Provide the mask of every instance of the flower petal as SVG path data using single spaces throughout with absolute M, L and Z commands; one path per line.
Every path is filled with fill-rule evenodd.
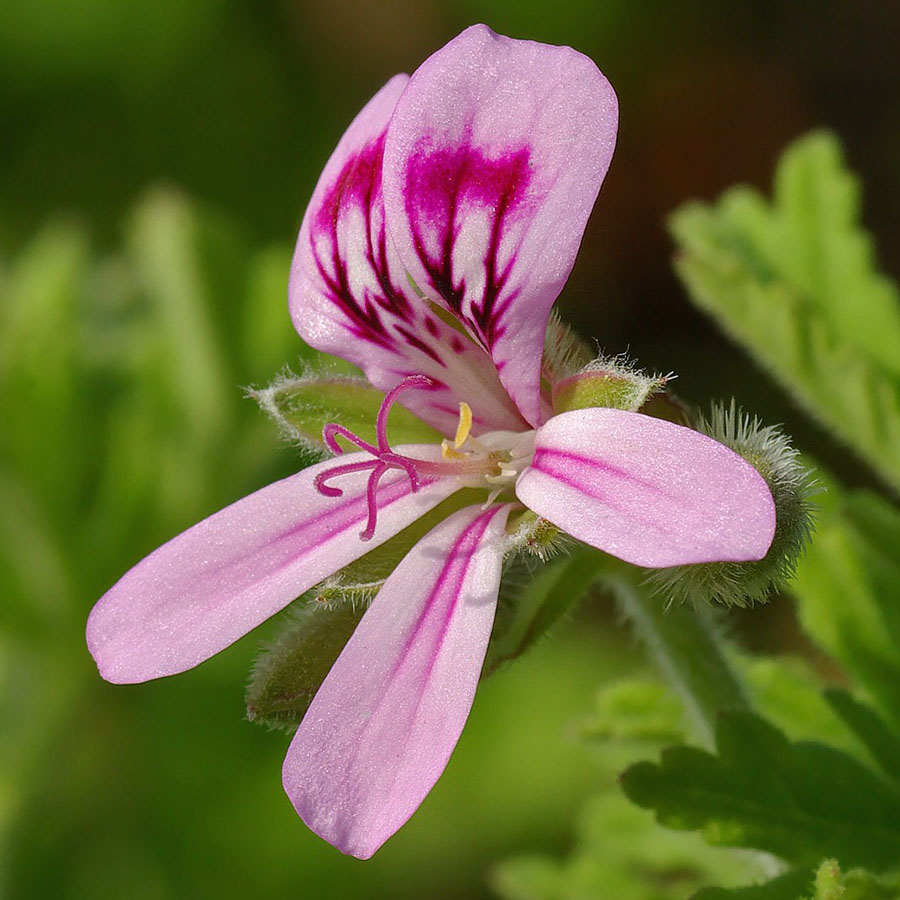
M 387 223 L 402 262 L 426 295 L 443 303 L 490 352 L 503 382 L 524 417 L 535 427 L 547 416 L 540 392 L 540 366 L 548 313 L 571 271 L 586 223 L 613 153 L 617 123 L 617 102 L 612 88 L 591 60 L 570 48 L 508 39 L 480 25 L 471 27 L 428 59 L 413 75 L 394 112 L 385 146 L 384 187 Z
M 510 505 L 481 509 L 473 506 L 457 512 L 424 536 L 387 580 L 320 689 L 296 733 L 283 766 L 284 787 L 300 816 L 312 830 L 347 854 L 368 859 L 415 811 L 444 769 L 469 714 L 493 622 L 502 565 L 504 529 Z
M 443 433 L 452 433 L 457 421 L 459 401 L 467 401 L 476 413 L 476 431 L 522 427 L 522 419 L 499 381 L 493 363 L 483 349 L 435 315 L 413 289 L 396 255 L 385 228 L 381 182 L 383 149 L 388 121 L 408 78 L 398 74 L 364 108 L 345 133 L 324 170 L 310 202 L 300 230 L 290 278 L 289 305 L 295 327 L 307 343 L 320 350 L 333 353 L 361 367 L 373 385 L 386 392 L 410 374 L 426 374 L 434 380 L 434 390 L 407 392 L 400 401 Z
M 658 567 L 714 561 L 742 561 L 762 559 L 771 544 L 775 526 L 775 507 L 767 484 L 754 467 L 723 445 L 688 428 L 639 414 L 604 407 L 565 412 L 553 418 L 537 432 L 533 463 L 519 477 L 515 490 L 521 502 L 576 538 L 636 565 Z
M 266 487 L 216 513 L 157 549 L 123 576 L 96 604 L 87 623 L 87 644 L 104 678 L 115 683 L 135 683 L 180 672 L 195 666 L 234 642 L 315 584 L 396 534 L 458 488 L 451 478 L 425 485 L 413 495 L 407 475 L 396 470 L 383 476 L 376 497 L 379 513 L 374 538 L 366 543 L 358 537 L 367 520 L 366 471 L 345 475 L 337 482 L 344 493 L 340 498 L 322 496 L 313 485 L 318 474 L 336 466 L 337 460 L 328 460 Z M 340 456 L 340 465 L 371 459 L 366 453 Z M 421 459 L 434 448 L 408 447 Z

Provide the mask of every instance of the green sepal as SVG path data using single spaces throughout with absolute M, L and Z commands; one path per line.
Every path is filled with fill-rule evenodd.
M 542 361 L 542 377 L 547 387 L 582 370 L 590 364 L 595 354 L 590 347 L 570 326 L 563 322 L 554 309 L 550 314 L 547 324 Z
M 336 422 L 371 444 L 376 442 L 375 424 L 384 395 L 364 379 L 345 375 L 311 373 L 301 377 L 287 376 L 279 379 L 267 388 L 250 392 L 264 410 L 277 422 L 283 433 L 305 446 L 323 449 L 322 430 L 327 423 Z M 441 435 L 405 408 L 396 403 L 391 410 L 388 426 L 389 439 L 394 444 L 440 443 Z
M 329 605 L 310 599 L 304 604 L 296 604 L 278 636 L 258 657 L 251 674 L 246 696 L 247 717 L 250 721 L 274 728 L 290 729 L 297 726 L 331 667 L 358 624 L 366 608 L 364 604 L 340 603 Z

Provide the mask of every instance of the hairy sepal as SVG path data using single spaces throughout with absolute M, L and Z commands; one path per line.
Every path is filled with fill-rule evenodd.
M 375 424 L 384 395 L 362 378 L 334 373 L 312 372 L 299 376 L 286 373 L 265 389 L 248 391 L 265 412 L 272 417 L 285 437 L 314 452 L 324 453 L 325 447 L 322 437 L 323 426 L 331 422 L 339 423 L 370 443 L 376 443 Z M 392 408 L 389 423 L 389 435 L 393 443 L 439 443 L 441 435 L 402 406 L 397 405 Z

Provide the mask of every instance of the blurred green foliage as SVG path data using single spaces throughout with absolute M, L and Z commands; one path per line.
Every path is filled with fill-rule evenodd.
M 900 292 L 876 267 L 871 239 L 859 226 L 859 188 L 853 176 L 844 168 L 837 138 L 820 132 L 797 142 L 784 154 L 776 175 L 772 206 L 750 188 L 738 187 L 725 194 L 714 207 L 694 203 L 681 208 L 670 220 L 673 235 L 682 249 L 675 266 L 697 304 L 713 314 L 726 330 L 745 346 L 804 407 L 854 449 L 895 489 L 900 488 L 900 363 Z

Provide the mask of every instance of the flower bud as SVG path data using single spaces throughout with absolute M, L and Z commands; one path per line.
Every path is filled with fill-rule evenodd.
M 555 382 L 552 387 L 551 400 L 554 413 L 596 407 L 608 407 L 635 412 L 641 411 L 651 398 L 663 388 L 667 380 L 665 376 L 647 376 L 620 357 L 602 358 L 593 361 L 576 373 Z
M 757 469 L 771 490 L 776 512 L 776 529 L 769 551 L 762 560 L 745 562 L 713 562 L 654 570 L 649 581 L 655 591 L 677 602 L 687 601 L 742 606 L 765 600 L 793 574 L 812 532 L 814 508 L 811 498 L 818 490 L 810 471 L 805 468 L 787 436 L 774 426 L 763 426 L 757 418 L 742 413 L 732 401 L 729 407 L 715 406 L 709 417 L 698 420 L 697 430 L 730 448 Z

